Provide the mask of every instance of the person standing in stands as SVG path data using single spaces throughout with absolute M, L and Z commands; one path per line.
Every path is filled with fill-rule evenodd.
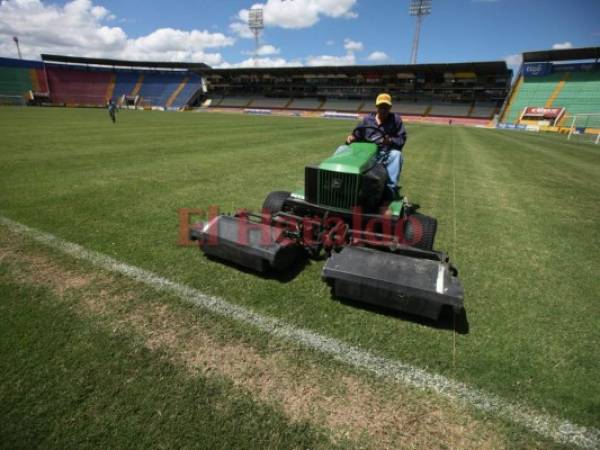
M 115 103 L 114 103 L 112 99 L 110 99 L 108 103 L 108 112 L 111 119 L 113 123 L 116 123 L 116 117 L 117 107 Z

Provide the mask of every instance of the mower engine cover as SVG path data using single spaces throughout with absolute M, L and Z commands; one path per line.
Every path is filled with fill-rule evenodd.
M 322 207 L 334 210 L 349 210 L 360 205 L 367 212 L 376 212 L 381 205 L 382 196 L 388 179 L 387 171 L 383 165 L 377 163 L 378 147 L 374 143 L 361 143 L 353 143 L 345 148 L 343 152 L 331 156 L 323 161 L 319 165 L 307 166 L 305 170 L 305 186 L 304 193 L 306 201 Z

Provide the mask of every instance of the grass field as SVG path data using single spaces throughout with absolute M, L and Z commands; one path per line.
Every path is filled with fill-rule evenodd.
M 384 357 L 405 362 L 584 426 L 600 427 L 600 228 L 600 147 L 566 142 L 564 137 L 454 127 L 409 125 L 401 185 L 406 195 L 439 221 L 436 246 L 449 252 L 464 286 L 470 333 L 464 335 L 331 300 L 327 286 L 319 279 L 323 262 L 312 262 L 289 282 L 264 278 L 204 259 L 195 248 L 177 247 L 178 208 L 259 208 L 267 192 L 302 188 L 303 166 L 329 155 L 353 125 L 345 121 L 194 113 L 120 112 L 115 126 L 103 110 L 6 108 L 0 108 L 0 215 L 47 232 L 263 314 L 338 339 Z M 309 420 L 312 414 L 298 415 L 236 384 L 236 372 L 188 376 L 169 356 L 177 346 L 147 346 L 148 327 L 112 327 L 132 319 L 132 309 L 145 317 L 151 329 L 152 313 L 165 304 L 173 311 L 172 331 L 191 320 L 190 328 L 201 322 L 213 337 L 206 342 L 242 342 L 261 355 L 289 351 L 300 372 L 316 365 L 325 371 L 321 388 L 335 398 L 337 373 L 347 373 L 368 384 L 369 376 L 338 367 L 333 361 L 273 342 L 261 333 L 193 309 L 120 278 L 104 286 L 121 285 L 119 292 L 131 291 L 131 308 L 76 307 L 81 298 L 103 298 L 92 268 L 30 242 L 20 242 L 4 228 L 0 277 L 2 321 L 0 330 L 3 379 L 0 383 L 0 440 L 13 448 L 44 442 L 49 446 L 110 446 L 145 445 L 133 437 L 144 429 L 168 425 L 155 413 L 165 401 L 175 413 L 158 445 L 187 447 L 193 442 L 206 448 L 285 447 L 302 448 L 363 445 L 363 437 L 343 433 L 331 438 L 329 420 Z M 474 440 L 443 442 L 445 432 L 422 447 L 550 447 L 549 442 L 501 419 L 468 410 L 460 412 L 473 421 L 461 427 Z M 94 281 L 57 290 L 52 272 L 40 281 L 29 268 L 41 259 L 61 273 L 74 273 Z M 457 407 L 420 393 L 402 391 L 409 404 L 434 402 L 441 411 Z M 444 429 L 441 423 L 423 422 L 429 436 Z M 220 436 L 203 443 L 192 437 L 206 436 L 212 429 Z M 176 342 L 185 348 L 193 337 L 183 333 Z M 47 379 L 46 388 L 36 394 L 35 384 Z M 75 382 L 63 384 L 64 374 L 73 374 Z M 120 382 L 129 376 L 136 380 L 124 388 Z M 460 426 L 455 424 L 453 439 L 460 439 Z M 72 436 L 60 427 L 66 424 L 74 427 Z M 397 441 L 373 441 L 385 446 Z

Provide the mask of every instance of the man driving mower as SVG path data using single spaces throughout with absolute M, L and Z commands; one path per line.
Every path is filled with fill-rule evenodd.
M 392 101 L 390 94 L 382 93 L 377 96 L 375 104 L 377 111 L 366 116 L 354 132 L 347 137 L 346 144 L 337 148 L 335 155 L 348 150 L 348 145 L 357 140 L 378 141 L 379 148 L 378 161 L 384 165 L 388 173 L 388 190 L 386 197 L 397 198 L 398 182 L 403 163 L 402 150 L 407 138 L 406 131 L 400 115 L 391 113 Z
M 200 248 L 207 256 L 235 264 L 260 273 L 267 273 L 272 270 L 282 274 L 294 273 L 293 264 L 307 256 L 318 258 L 324 252 L 328 257 L 320 276 L 331 288 L 334 297 L 376 305 L 436 320 L 449 311 L 456 315 L 464 315 L 464 292 L 456 270 L 444 252 L 433 250 L 438 220 L 417 211 L 405 196 L 398 198 L 397 182 L 402 164 L 402 149 L 406 139 L 406 132 L 399 116 L 390 113 L 392 100 L 389 94 L 381 94 L 376 99 L 377 112 L 364 118 L 334 155 L 304 167 L 304 189 L 295 192 L 275 191 L 268 194 L 263 203 L 262 214 L 243 213 L 232 215 L 220 215 L 190 230 L 190 238 L 199 242 Z

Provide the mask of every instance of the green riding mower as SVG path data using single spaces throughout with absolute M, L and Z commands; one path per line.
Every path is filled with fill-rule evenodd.
M 353 131 L 355 136 L 369 135 L 354 142 L 343 152 L 331 156 L 318 164 L 305 167 L 304 190 L 299 192 L 272 191 L 265 199 L 261 214 L 239 212 L 233 215 L 218 215 L 199 227 L 190 229 L 190 238 L 199 242 L 200 248 L 207 256 L 226 261 L 262 273 L 271 271 L 286 272 L 301 258 L 327 256 L 322 272 L 322 279 L 329 284 L 335 297 L 376 305 L 435 320 L 446 310 L 456 314 L 464 314 L 463 291 L 456 269 L 451 265 L 447 254 L 433 249 L 437 225 L 436 219 L 422 214 L 404 197 L 389 192 L 387 170 L 381 162 L 385 153 L 380 149 L 385 137 L 379 128 L 360 126 Z

